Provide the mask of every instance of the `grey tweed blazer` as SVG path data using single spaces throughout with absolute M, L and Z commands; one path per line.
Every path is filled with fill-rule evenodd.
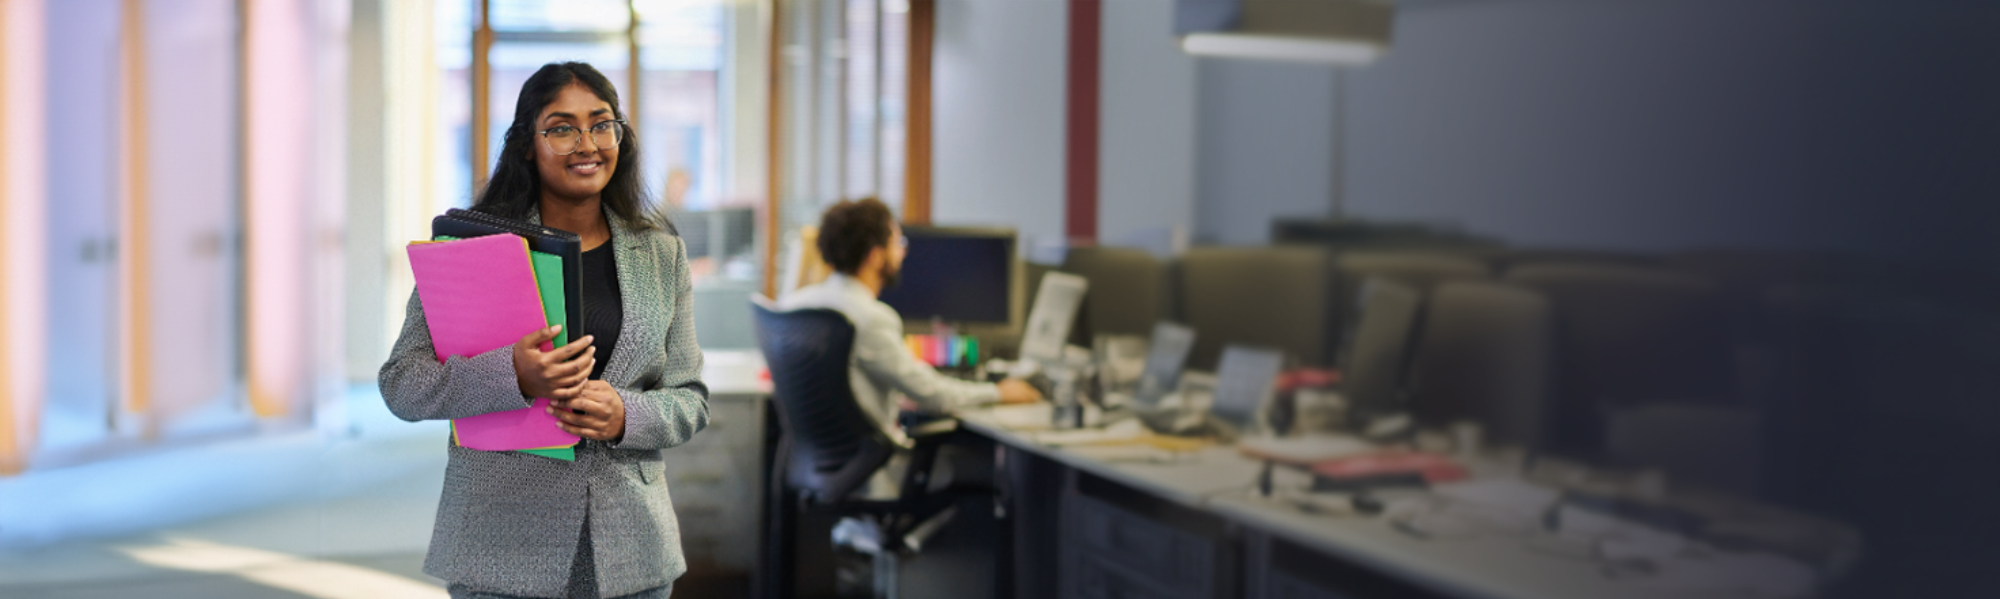
M 637 232 L 608 211 L 624 315 L 620 336 L 603 376 L 620 394 L 626 410 L 625 434 L 616 446 L 589 440 L 579 446 L 575 463 L 513 452 L 488 452 L 450 446 L 444 487 L 423 572 L 480 591 L 535 597 L 563 597 L 587 510 L 600 595 L 619 596 L 668 584 L 686 572 L 678 526 L 667 487 L 661 450 L 686 442 L 708 423 L 707 388 L 699 379 L 702 361 L 691 316 L 689 270 L 682 241 L 661 231 Z M 378 378 L 388 409 L 406 421 L 454 419 L 526 407 L 511 362 L 511 346 L 437 362 L 419 298 L 413 292 L 399 337 Z

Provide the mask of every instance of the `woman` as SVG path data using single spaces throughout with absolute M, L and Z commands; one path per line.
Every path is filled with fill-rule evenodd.
M 550 398 L 564 430 L 582 437 L 573 463 L 515 452 L 487 452 L 451 446 L 439 513 L 423 571 L 447 581 L 454 598 L 567 597 L 665 598 L 686 568 L 659 450 L 685 442 L 707 424 L 707 389 L 699 379 L 701 359 L 691 318 L 688 268 L 682 243 L 648 218 L 638 172 L 638 147 L 624 123 L 615 90 L 604 76 L 586 63 L 547 64 L 524 83 L 494 174 L 473 209 L 578 233 L 583 241 L 584 320 L 570 344 L 545 353 L 537 349 L 556 335 L 557 326 L 535 331 L 509 347 L 437 362 L 418 297 L 412 294 L 401 333 L 379 377 L 390 410 L 407 421 L 462 418 L 525 407 L 536 397 Z

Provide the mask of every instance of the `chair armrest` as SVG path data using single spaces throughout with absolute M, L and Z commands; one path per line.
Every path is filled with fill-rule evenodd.
M 927 423 L 906 432 L 914 443 L 909 462 L 900 485 L 899 501 L 908 507 L 924 502 L 929 489 L 932 473 L 939 447 L 959 430 L 959 421 L 954 418 L 946 418 Z
M 914 441 L 918 443 L 941 441 L 945 437 L 958 431 L 961 423 L 955 418 L 941 418 L 923 424 L 908 431 L 908 436 Z

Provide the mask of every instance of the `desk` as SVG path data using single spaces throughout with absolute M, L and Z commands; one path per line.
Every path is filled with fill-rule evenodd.
M 999 443 L 1007 504 L 1015 521 L 1013 594 L 1018 597 L 1094 597 L 1149 596 L 1287 598 L 1447 597 L 1470 599 L 1558 599 L 1748 597 L 1739 591 L 1692 587 L 1685 580 L 1610 578 L 1594 560 L 1530 550 L 1523 538 L 1501 536 L 1429 540 L 1401 532 L 1383 517 L 1320 515 L 1252 493 L 1264 463 L 1241 455 L 1232 447 L 1213 447 L 1185 453 L 1170 463 L 1127 463 L 1094 458 L 1089 448 L 1053 448 L 1036 443 L 1031 435 L 1009 428 L 991 410 L 960 413 L 965 428 Z M 1126 551 L 1146 551 L 1149 544 L 1163 547 L 1161 556 L 1142 556 L 1130 567 L 1094 572 L 1093 541 L 1083 538 L 1108 527 L 1110 536 L 1128 535 Z M 1172 585 L 1154 585 L 1140 580 L 1151 559 L 1153 572 L 1177 578 Z M 1190 568 L 1206 569 L 1197 576 L 1188 574 Z M 1110 525 L 1090 520 L 1111 518 Z
M 679 516 L 684 551 L 699 574 L 713 576 L 745 576 L 754 572 L 759 559 L 757 535 L 744 532 L 759 530 L 764 481 L 758 474 L 763 468 L 765 406 L 771 385 L 763 376 L 764 362 L 756 351 L 705 350 L 702 379 L 709 389 L 709 425 L 685 444 L 666 450 L 663 455 L 675 510 Z

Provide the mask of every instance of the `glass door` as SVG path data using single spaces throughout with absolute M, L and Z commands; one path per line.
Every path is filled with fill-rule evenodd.
M 117 184 L 114 176 L 121 153 L 117 138 L 121 116 L 118 102 L 120 10 L 116 1 L 50 3 L 47 7 L 47 105 L 51 111 L 48 137 L 48 302 L 48 338 L 41 343 L 48 353 L 48 385 L 35 455 L 71 453 L 104 442 L 111 436 L 117 408 L 116 328 Z

